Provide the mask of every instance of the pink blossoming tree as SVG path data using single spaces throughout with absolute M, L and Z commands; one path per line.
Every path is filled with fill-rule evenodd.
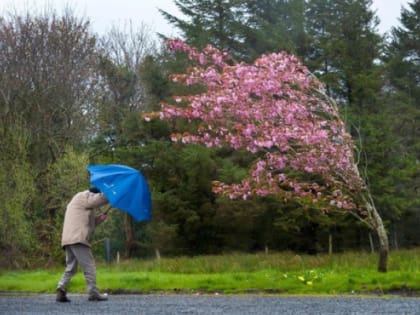
M 336 104 L 324 93 L 323 86 L 299 61 L 296 57 L 283 52 L 260 56 L 253 64 L 237 63 L 227 54 L 209 45 L 201 52 L 179 40 L 169 40 L 168 45 L 171 50 L 186 53 L 193 64 L 184 74 L 175 74 L 171 76 L 172 80 L 188 86 L 195 85 L 203 87 L 204 92 L 191 95 L 182 95 L 174 97 L 174 104 L 163 103 L 160 113 L 148 113 L 144 117 L 147 121 L 156 116 L 162 119 L 170 119 L 181 117 L 197 123 L 197 129 L 192 133 L 185 132 L 173 134 L 173 140 L 188 143 L 198 143 L 211 147 L 229 146 L 234 149 L 244 149 L 258 156 L 249 172 L 249 176 L 240 183 L 228 184 L 216 181 L 213 188 L 215 192 L 225 194 L 233 198 L 248 198 L 254 195 L 262 196 L 275 195 L 288 199 L 298 198 L 315 203 L 326 212 L 333 208 L 351 212 L 367 223 L 377 233 L 380 245 L 379 271 L 386 272 L 389 247 L 387 235 L 382 220 L 360 175 L 354 157 L 354 146 L 351 136 L 346 132 L 344 123 L 340 117 Z

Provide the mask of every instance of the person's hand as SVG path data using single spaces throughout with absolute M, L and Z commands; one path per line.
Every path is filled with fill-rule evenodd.
M 99 221 L 101 222 L 105 221 L 108 217 L 109 216 L 105 213 L 101 213 L 99 216 Z

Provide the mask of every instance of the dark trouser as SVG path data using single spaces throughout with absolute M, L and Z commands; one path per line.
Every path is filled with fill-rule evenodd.
M 65 292 L 68 284 L 77 271 L 78 263 L 82 268 L 84 275 L 89 295 L 91 296 L 95 296 L 99 294 L 96 284 L 96 268 L 94 258 L 90 247 L 82 244 L 76 244 L 72 245 L 65 246 L 66 256 L 66 268 L 58 284 L 57 288 L 61 289 Z

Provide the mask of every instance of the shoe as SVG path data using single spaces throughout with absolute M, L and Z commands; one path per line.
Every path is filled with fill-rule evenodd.
M 55 291 L 57 292 L 56 297 L 56 301 L 59 302 L 69 302 L 71 301 L 67 298 L 66 293 L 65 291 L 59 288 Z
M 108 297 L 106 295 L 97 294 L 89 296 L 88 300 L 91 301 L 107 301 L 108 299 Z

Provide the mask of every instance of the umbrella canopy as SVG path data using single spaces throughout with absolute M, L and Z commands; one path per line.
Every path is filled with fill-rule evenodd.
M 146 221 L 150 220 L 151 214 L 151 197 L 149 188 L 147 182 L 141 173 L 137 170 L 124 165 L 114 164 L 109 164 L 105 165 L 91 165 L 86 168 L 90 174 L 90 181 L 92 184 L 103 192 L 112 206 L 128 213 L 137 221 Z

